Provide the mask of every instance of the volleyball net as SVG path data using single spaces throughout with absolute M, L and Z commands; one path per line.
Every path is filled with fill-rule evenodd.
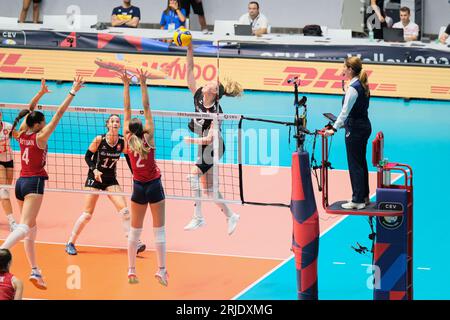
M 162 179 L 167 199 L 197 199 L 189 184 L 188 178 L 198 158 L 198 145 L 186 143 L 183 138 L 187 136 L 196 137 L 188 128 L 189 121 L 193 118 L 199 118 L 212 121 L 219 130 L 214 130 L 213 143 L 204 152 L 206 161 L 211 161 L 213 165 L 208 172 L 208 185 L 203 186 L 213 192 L 213 197 L 206 197 L 202 192 L 202 200 L 209 200 L 241 203 L 241 196 L 239 167 L 241 150 L 239 123 L 243 117 L 239 115 L 228 114 L 224 115 L 161 111 L 152 111 L 155 128 L 156 161 L 162 173 Z M 114 108 L 74 107 L 69 107 L 48 142 L 48 152 L 46 168 L 49 178 L 46 184 L 46 191 L 85 193 L 97 193 L 84 188 L 88 172 L 88 166 L 85 161 L 84 156 L 89 146 L 96 136 L 107 133 L 106 122 L 111 114 L 117 114 L 120 118 L 123 125 L 123 110 Z M 131 173 L 123 154 L 116 166 L 117 180 L 123 192 L 115 192 L 112 194 L 131 195 L 133 182 Z M 20 110 L 27 108 L 28 104 L 17 104 L 1 103 L 2 121 L 12 123 Z M 20 151 L 18 143 L 15 139 L 11 139 L 12 157 L 14 161 L 14 180 L 12 185 L 3 185 L 0 187 L 13 188 L 14 182 L 20 175 Z M 48 122 L 57 110 L 58 106 L 39 106 L 35 109 L 43 112 Z M 144 121 L 143 110 L 132 110 L 132 117 L 137 117 Z M 222 157 L 219 151 L 219 143 L 222 139 L 225 147 Z M 111 192 L 99 192 L 101 194 L 111 194 Z M 7 151 L 4 144 L 0 149 Z

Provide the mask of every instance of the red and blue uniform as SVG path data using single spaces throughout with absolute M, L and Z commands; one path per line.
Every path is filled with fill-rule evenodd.
M 146 159 L 142 158 L 138 153 L 134 152 L 128 146 L 128 153 L 132 169 L 134 182 L 133 187 L 132 201 L 140 204 L 155 203 L 164 200 L 165 196 L 161 181 L 161 173 L 155 161 L 155 149 L 151 148 Z M 149 145 L 144 137 L 143 142 L 146 148 L 149 148 Z
M 15 296 L 15 291 L 14 287 L 12 283 L 12 278 L 14 277 L 11 273 L 7 272 L 5 273 L 0 273 L 0 300 L 14 300 Z
M 17 199 L 23 201 L 26 195 L 31 194 L 44 194 L 45 181 L 48 179 L 48 175 L 45 169 L 48 146 L 43 149 L 37 145 L 37 133 L 28 133 L 24 132 L 18 137 L 21 153 L 21 168 L 20 177 L 17 181 L 15 191 Z

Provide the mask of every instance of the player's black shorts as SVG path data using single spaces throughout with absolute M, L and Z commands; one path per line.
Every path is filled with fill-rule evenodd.
M 198 151 L 197 160 L 195 165 L 200 169 L 203 174 L 204 174 L 208 171 L 213 167 L 214 153 L 212 150 L 213 146 L 211 143 L 210 145 L 204 146 L 199 146 Z M 221 144 L 219 147 L 219 159 L 221 159 L 225 151 L 225 146 L 224 142 L 221 138 L 220 140 Z
M 40 3 L 43 1 L 41 0 L 33 0 L 33 3 Z
M 49 177 L 41 177 L 35 176 L 37 177 L 21 177 L 16 181 L 15 190 L 15 195 L 18 200 L 24 201 L 26 195 L 31 194 L 44 194 L 45 185 L 45 181 Z
M 204 12 L 202 4 L 202 1 L 198 2 L 195 0 L 181 0 L 181 7 L 185 9 L 186 11 L 186 15 L 188 18 L 190 14 L 190 10 L 191 4 L 195 14 L 202 16 L 204 16 Z
M 150 204 L 159 202 L 165 199 L 165 195 L 163 187 L 160 178 L 147 182 L 141 182 L 134 179 L 133 187 L 133 191 L 131 199 L 134 202 L 140 204 L 146 204 L 150 203 Z
M 85 183 L 85 187 L 89 187 L 105 191 L 108 187 L 114 186 L 119 184 L 116 178 L 114 177 L 102 176 L 102 182 L 96 181 L 94 175 L 88 174 L 88 176 Z
M 14 166 L 14 162 L 12 159 L 11 161 L 7 161 L 7 162 L 0 161 L 0 165 L 6 168 L 13 168 Z

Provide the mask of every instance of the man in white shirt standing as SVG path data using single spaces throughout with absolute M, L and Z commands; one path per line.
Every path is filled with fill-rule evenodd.
M 259 3 L 255 1 L 251 1 L 248 5 L 248 13 L 241 16 L 239 20 L 239 24 L 249 24 L 252 26 L 253 34 L 257 36 L 260 36 L 268 33 L 268 20 L 259 10 Z
M 414 41 L 418 40 L 419 32 L 419 26 L 410 20 L 410 9 L 407 7 L 402 7 L 400 10 L 400 21 L 394 24 L 393 27 L 394 28 L 404 29 L 404 35 L 405 41 Z

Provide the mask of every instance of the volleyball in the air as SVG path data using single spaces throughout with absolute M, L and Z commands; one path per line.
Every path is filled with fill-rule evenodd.
M 178 46 L 183 46 L 183 47 L 187 46 L 191 43 L 192 39 L 192 35 L 190 32 L 190 31 L 183 27 L 181 27 L 174 31 L 173 42 Z

